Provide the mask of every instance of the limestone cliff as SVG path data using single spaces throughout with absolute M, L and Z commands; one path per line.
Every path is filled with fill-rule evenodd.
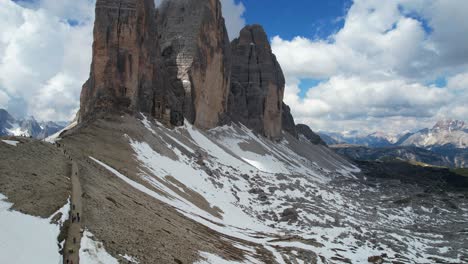
M 295 122 L 293 116 L 292 116 L 290 107 L 283 102 L 282 111 L 282 126 L 283 130 L 287 132 L 293 136 L 297 138 L 298 136 L 298 131 L 297 131 Z
M 162 89 L 162 85 L 157 85 L 158 66 L 157 61 L 158 54 L 157 45 L 158 47 L 156 28 L 156 12 L 153 0 L 96 0 L 96 18 L 94 28 L 94 34 L 93 53 L 90 78 L 84 85 L 81 93 L 80 122 L 102 111 L 118 110 L 147 112 L 156 115 L 156 111 L 160 111 L 161 105 L 156 109 L 155 97 L 158 93 L 157 89 Z
M 162 61 L 166 74 L 164 80 L 164 84 L 174 96 L 170 103 L 173 112 L 172 119 L 175 124 L 182 124 L 184 117 L 190 122 L 201 128 L 207 129 L 215 127 L 219 124 L 222 117 L 226 111 L 230 80 L 230 50 L 228 36 L 221 10 L 220 0 L 172 0 L 163 2 L 159 9 L 158 24 Z
M 265 136 L 271 139 L 278 139 L 281 137 L 282 125 L 282 117 L 283 99 L 285 80 L 281 68 L 272 52 L 266 33 L 260 25 L 252 25 L 244 28 L 240 33 L 240 37 L 236 39 L 231 43 L 232 53 L 232 66 L 231 89 L 228 104 L 228 114 L 232 121 L 242 123 L 256 132 Z

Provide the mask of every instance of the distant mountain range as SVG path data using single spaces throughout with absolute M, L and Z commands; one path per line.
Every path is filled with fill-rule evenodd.
M 383 132 L 375 132 L 371 134 L 363 134 L 358 131 L 332 132 L 319 132 L 319 134 L 328 145 L 347 144 L 364 146 L 369 147 L 410 146 L 420 147 L 427 149 L 444 147 L 463 148 L 468 148 L 468 124 L 463 121 L 457 120 L 440 120 L 431 128 L 426 128 L 414 133 L 406 132 L 395 134 Z
M 435 124 L 432 128 L 423 129 L 415 133 L 402 133 L 401 135 L 387 134 L 382 132 L 378 132 L 363 136 L 356 131 L 341 133 L 330 133 L 324 132 L 318 133 L 324 141 L 339 153 L 355 160 L 378 160 L 399 159 L 418 162 L 437 166 L 458 167 L 468 167 L 468 126 L 464 121 L 456 120 L 441 120 Z
M 444 120 L 436 123 L 436 124 L 433 128 L 420 130 L 419 132 L 413 134 L 409 134 L 402 138 L 398 143 L 402 146 L 415 146 L 423 148 L 433 148 L 444 147 L 463 148 L 468 148 L 468 125 L 464 121 L 454 120 Z
M 354 130 L 355 131 L 348 131 L 340 133 L 338 132 L 319 132 L 319 134 L 322 138 L 328 145 L 345 144 L 359 145 L 363 146 L 374 147 L 381 147 L 392 146 L 397 142 L 401 135 L 388 134 L 383 132 L 375 132 L 371 134 L 363 134 L 358 131 Z
M 0 136 L 17 136 L 30 137 L 38 139 L 44 139 L 51 135 L 52 135 L 61 130 L 66 126 L 65 122 L 56 123 L 54 122 L 39 122 L 34 119 L 34 117 L 30 117 L 25 119 L 16 119 L 9 114 L 6 110 L 0 108 Z

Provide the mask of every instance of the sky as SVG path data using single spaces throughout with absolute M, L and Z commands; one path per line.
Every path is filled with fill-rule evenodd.
M 342 131 L 357 130 L 367 133 L 378 131 L 396 133 L 430 127 L 439 119 L 468 119 L 468 19 L 465 14 L 468 9 L 468 0 L 341 0 L 316 1 L 304 0 L 289 1 L 279 0 L 221 0 L 230 38 L 235 38 L 243 25 L 256 23 L 263 24 L 270 38 L 273 51 L 276 55 L 286 77 L 285 102 L 291 106 L 296 122 L 309 124 L 316 131 Z M 0 108 L 4 108 L 17 117 L 33 115 L 39 120 L 71 120 L 79 108 L 79 98 L 82 85 L 89 76 L 95 0 L 0 0 L 0 95 Z

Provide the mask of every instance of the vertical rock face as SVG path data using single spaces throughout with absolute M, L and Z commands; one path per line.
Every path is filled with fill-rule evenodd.
M 223 19 L 219 0 L 172 0 L 163 2 L 159 9 L 158 24 L 162 62 L 165 70 L 164 85 L 170 90 L 171 98 L 169 103 L 172 111 L 171 116 L 172 123 L 181 124 L 184 117 L 198 127 L 206 129 L 216 127 L 226 111 L 230 80 L 230 49 L 228 36 Z
M 287 132 L 293 136 L 297 138 L 298 136 L 298 134 L 294 120 L 294 119 L 291 113 L 290 107 L 284 103 L 283 102 L 282 117 L 282 124 L 283 130 Z
M 260 25 L 252 25 L 244 28 L 240 33 L 240 37 L 231 43 L 232 53 L 232 65 L 231 88 L 228 104 L 228 114 L 233 121 L 242 123 L 257 132 L 271 139 L 277 139 L 281 137 L 283 100 L 285 81 L 281 68 L 272 52 L 266 33 Z
M 158 84 L 157 76 L 158 68 L 157 64 L 158 48 L 156 25 L 156 12 L 153 0 L 96 0 L 96 18 L 94 28 L 93 56 L 90 77 L 83 87 L 81 95 L 80 121 L 84 120 L 98 112 L 114 110 L 142 111 L 156 115 L 163 107 L 160 105 L 156 106 L 155 95 L 159 92 L 155 91 L 162 86 Z

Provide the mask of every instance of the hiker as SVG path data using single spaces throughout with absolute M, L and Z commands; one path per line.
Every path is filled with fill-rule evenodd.
M 77 221 L 79 224 L 80 220 L 80 216 L 78 212 L 77 214 Z

